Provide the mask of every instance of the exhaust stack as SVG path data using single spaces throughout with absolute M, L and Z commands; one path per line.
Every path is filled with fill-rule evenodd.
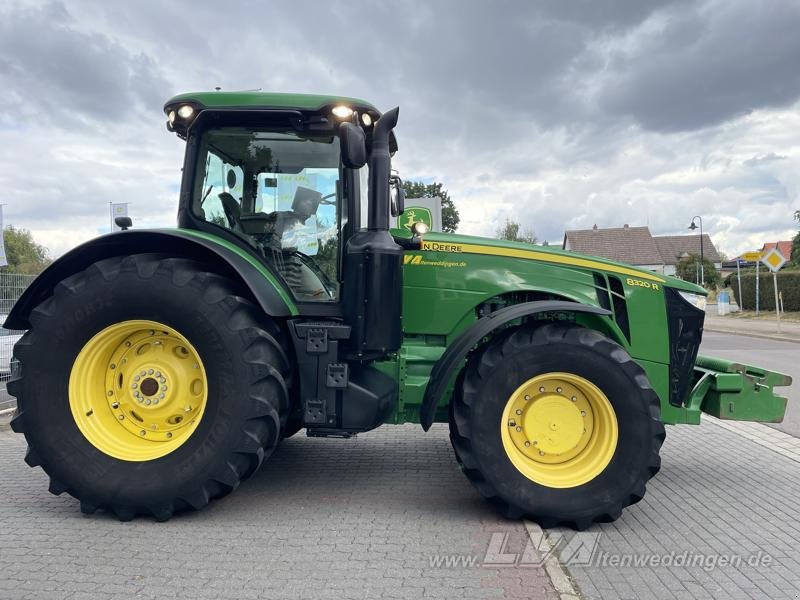
M 343 305 L 345 319 L 352 329 L 348 346 L 351 357 L 363 360 L 376 359 L 400 348 L 402 333 L 402 259 L 403 251 L 388 232 L 390 219 L 390 188 L 391 159 L 389 149 L 390 133 L 397 123 L 400 108 L 395 108 L 382 115 L 373 128 L 371 150 L 368 162 L 369 167 L 368 210 L 367 228 L 355 233 L 348 242 L 345 252 L 345 275 Z

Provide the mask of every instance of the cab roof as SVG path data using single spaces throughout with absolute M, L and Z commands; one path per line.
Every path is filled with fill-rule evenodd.
M 289 109 L 313 111 L 320 110 L 328 106 L 342 104 L 361 111 L 378 112 L 372 104 L 363 100 L 346 96 L 288 93 L 276 93 L 257 91 L 208 91 L 179 94 L 173 97 L 165 103 L 165 110 L 169 107 L 182 103 L 195 103 L 206 108 L 234 108 L 241 107 L 254 108 Z

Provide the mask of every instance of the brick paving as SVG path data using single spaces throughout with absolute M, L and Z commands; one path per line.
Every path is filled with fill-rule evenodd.
M 288 440 L 253 479 L 227 498 L 198 513 L 185 513 L 162 525 L 145 519 L 122 524 L 104 515 L 82 516 L 74 499 L 49 495 L 42 470 L 28 468 L 22 461 L 24 443 L 21 436 L 0 430 L 0 598 L 246 598 L 555 598 L 559 597 L 542 566 L 491 568 L 481 565 L 493 534 L 508 536 L 507 552 L 522 553 L 526 537 L 524 523 L 503 520 L 490 510 L 457 470 L 444 426 L 437 425 L 426 435 L 416 426 L 385 427 L 352 440 L 327 440 L 298 437 Z M 588 533 L 600 533 L 590 564 L 564 566 L 582 598 L 796 598 L 800 592 L 800 525 L 800 474 L 791 439 L 760 439 L 757 428 L 746 427 L 750 439 L 709 419 L 701 427 L 668 427 L 661 473 L 649 484 L 647 497 L 615 523 L 594 526 Z M 683 554 L 705 562 L 706 566 L 619 566 L 611 562 Z M 474 566 L 434 566 L 431 558 L 475 559 Z M 722 556 L 742 564 L 707 566 Z M 563 533 L 568 541 L 574 532 L 551 530 L 550 540 Z M 748 565 L 745 561 L 760 556 L 761 565 Z M 781 441 L 783 454 L 769 446 Z
M 770 435 L 780 437 L 787 447 L 794 445 L 792 437 L 762 425 L 748 424 L 741 428 L 751 435 L 760 432 L 768 436 L 755 440 L 745 437 L 715 420 L 707 418 L 700 427 L 684 426 L 667 426 L 667 439 L 662 452 L 662 470 L 650 484 L 645 499 L 624 512 L 622 518 L 611 524 L 598 525 L 592 530 L 601 533 L 592 565 L 566 567 L 584 598 L 698 598 L 764 599 L 798 598 L 800 592 L 800 528 L 800 469 L 796 460 L 785 448 L 773 449 Z M 672 566 L 629 566 L 635 558 L 670 562 L 672 554 Z M 630 556 L 628 566 L 612 566 L 612 557 Z M 673 563 L 685 554 L 684 562 L 695 560 L 695 565 L 677 566 Z
M 74 498 L 50 496 L 43 471 L 26 467 L 22 459 L 25 447 L 22 436 L 0 430 L 0 599 L 185 598 L 189 599 L 308 598 L 546 598 L 558 598 L 542 566 L 514 569 L 481 567 L 492 533 L 509 534 L 509 548 L 523 545 L 526 535 L 523 523 L 505 520 L 489 509 L 458 470 L 444 426 L 436 426 L 426 435 L 419 426 L 384 427 L 352 440 L 314 439 L 299 435 L 286 441 L 255 476 L 230 496 L 197 513 L 182 513 L 163 525 L 144 519 L 122 524 L 106 515 L 82 516 Z M 479 566 L 430 566 L 435 557 L 475 558 Z

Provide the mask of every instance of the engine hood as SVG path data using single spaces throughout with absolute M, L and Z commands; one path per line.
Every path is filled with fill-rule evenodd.
M 644 269 L 631 265 L 599 257 L 581 254 L 549 246 L 540 246 L 526 243 L 457 234 L 437 233 L 429 233 L 422 239 L 422 250 L 458 253 L 493 255 L 501 259 L 505 258 L 529 260 L 559 265 L 566 268 L 613 273 L 618 275 L 662 284 L 662 285 L 693 293 L 707 295 L 706 290 L 699 286 L 683 280 Z M 406 229 L 391 231 L 398 237 L 410 237 L 410 233 Z

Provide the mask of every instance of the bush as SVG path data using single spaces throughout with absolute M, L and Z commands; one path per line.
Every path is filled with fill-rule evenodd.
M 783 298 L 783 308 L 787 311 L 800 311 L 800 270 L 781 270 L 777 276 L 778 290 Z M 771 272 L 763 273 L 763 270 L 759 277 L 760 298 L 759 309 L 764 310 L 775 310 L 775 302 L 773 278 Z M 741 275 L 742 300 L 739 304 L 743 310 L 755 310 L 755 293 L 756 277 L 755 273 L 747 273 Z M 734 296 L 738 295 L 738 286 L 735 276 L 731 278 L 731 290 Z

